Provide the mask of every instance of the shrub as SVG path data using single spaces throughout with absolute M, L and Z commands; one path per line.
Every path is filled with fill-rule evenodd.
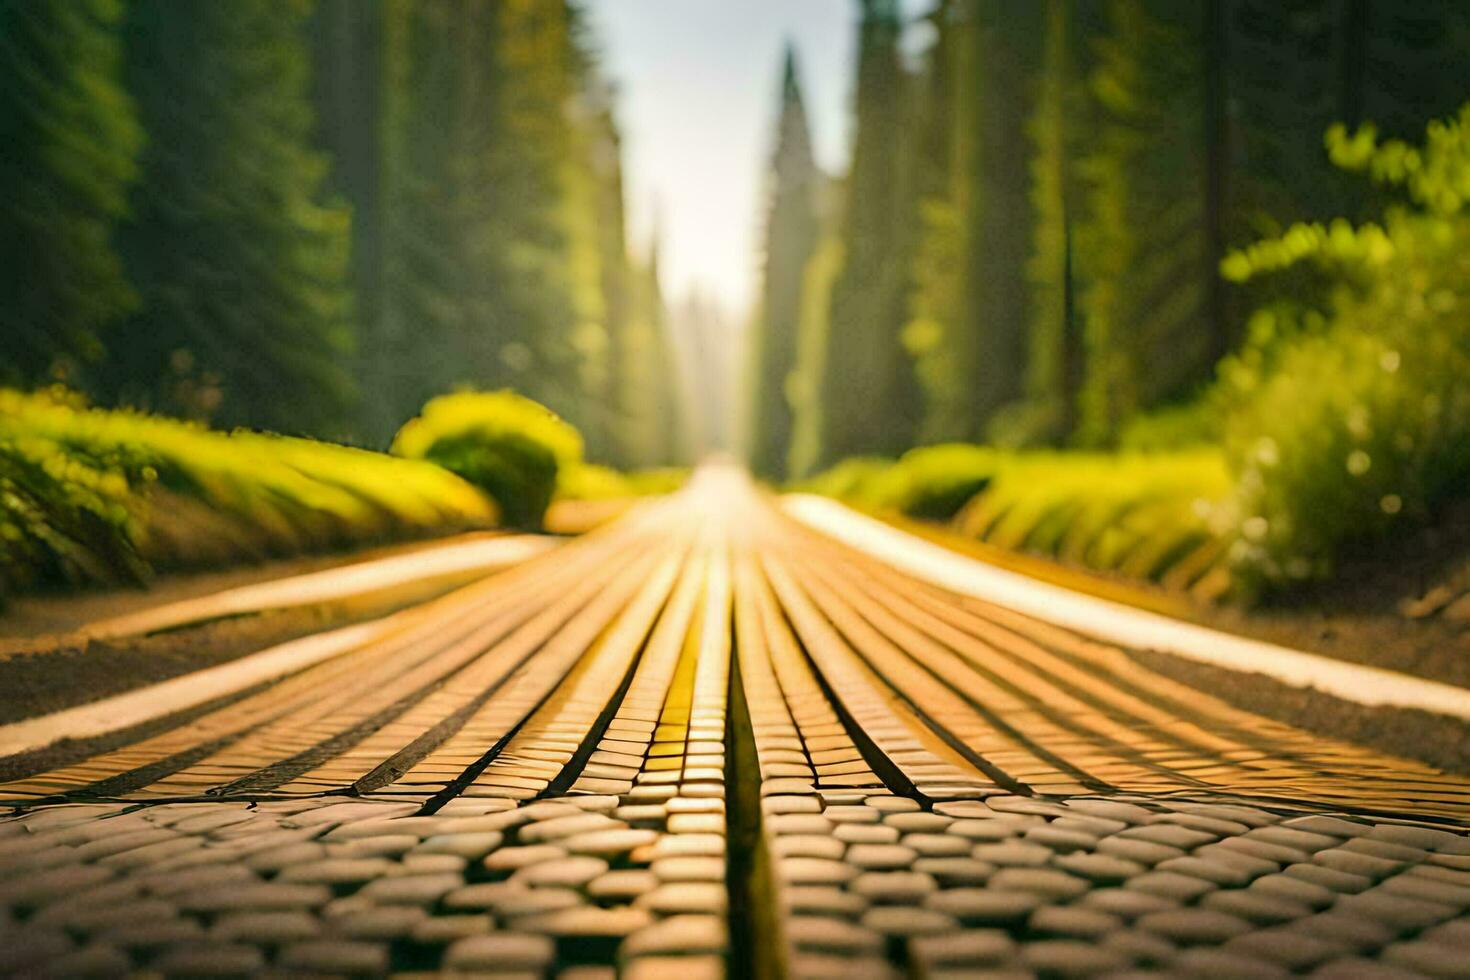
M 966 444 L 952 443 L 917 448 L 906 452 L 884 476 L 879 490 L 888 506 L 912 517 L 933 520 L 949 520 L 972 498 L 986 487 L 996 475 L 1001 455 L 991 449 Z
M 1221 380 L 1230 409 L 1225 428 L 1225 442 L 1238 476 L 1237 502 L 1241 539 L 1234 556 L 1240 570 L 1260 585 L 1275 586 L 1327 575 L 1343 552 L 1379 541 L 1393 531 L 1431 520 L 1448 499 L 1464 496 L 1470 473 L 1470 212 L 1470 110 L 1468 105 L 1454 121 L 1431 124 L 1423 150 L 1395 141 L 1379 144 L 1370 127 L 1350 136 L 1340 126 L 1328 134 L 1328 146 L 1335 163 L 1405 189 L 1413 205 L 1391 208 L 1382 224 L 1297 225 L 1282 236 L 1228 256 L 1221 270 L 1236 281 L 1312 262 L 1336 282 L 1323 309 L 1279 307 L 1259 314 L 1254 328 L 1272 330 L 1282 337 L 1276 344 L 1250 349 L 1222 365 Z
M 687 481 L 688 471 L 675 468 L 646 470 L 623 473 L 608 467 L 584 462 L 564 469 L 559 473 L 555 497 L 561 500 L 602 500 L 663 494 L 675 491 Z
M 220 433 L 192 424 L 132 412 L 89 409 L 79 397 L 60 388 L 28 394 L 0 388 L 0 593 L 53 584 L 112 583 L 142 580 L 153 569 L 252 558 L 495 523 L 495 506 L 471 484 L 432 464 L 318 442 L 250 432 Z
M 395 455 L 432 461 L 487 491 L 499 504 L 506 522 L 517 527 L 539 527 L 556 490 L 559 470 L 581 464 L 582 440 L 575 428 L 538 403 L 509 391 L 486 393 L 464 391 L 435 398 L 425 404 L 419 416 L 404 424 L 393 441 L 392 451 Z

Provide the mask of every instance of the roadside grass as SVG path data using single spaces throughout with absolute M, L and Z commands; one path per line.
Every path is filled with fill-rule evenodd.
M 496 525 L 500 510 L 496 503 L 469 483 L 433 464 L 303 439 L 243 431 L 223 433 L 185 422 L 131 412 L 95 410 L 59 388 L 30 394 L 0 389 L 0 594 L 48 586 L 142 582 L 157 570 L 195 567 Z
M 865 510 L 947 522 L 953 531 L 994 546 L 1036 554 L 1099 571 L 1149 580 L 1208 599 L 1218 598 L 1232 586 L 1227 561 L 1234 538 L 1228 513 L 1233 484 L 1223 451 L 1207 448 L 1155 453 L 1122 453 L 1004 450 L 962 444 L 914 449 L 894 462 L 870 458 L 845 461 L 793 488 L 833 496 Z

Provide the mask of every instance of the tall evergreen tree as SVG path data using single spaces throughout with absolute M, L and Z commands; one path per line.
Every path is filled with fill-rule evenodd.
M 784 60 L 779 121 L 767 182 L 769 198 L 765 227 L 763 286 L 759 314 L 752 331 L 749 388 L 749 463 L 757 474 L 778 479 L 785 475 L 792 430 L 792 408 L 789 398 L 790 375 L 795 371 L 803 275 L 819 236 L 816 195 L 820 178 L 813 155 L 797 70 L 795 50 L 788 46 Z
M 842 222 L 843 265 L 832 287 L 830 325 L 820 389 L 823 416 L 822 457 L 829 462 L 849 455 L 900 451 L 912 443 L 922 409 L 917 383 L 901 337 L 906 318 L 914 208 L 908 155 L 897 151 L 911 135 L 906 125 L 906 79 L 897 50 L 901 26 L 896 0 L 861 0 L 862 17 L 859 36 L 856 134 Z
M 113 245 L 114 226 L 124 214 L 141 138 L 132 103 L 123 91 L 117 26 L 122 8 L 118 0 L 82 0 L 47 4 L 3 0 L 0 6 L 0 139 L 5 148 L 0 160 L 0 384 L 29 384 L 61 376 L 74 380 L 101 357 L 103 346 L 115 343 L 108 331 L 136 302 Z
M 1032 223 L 1030 205 L 1026 126 L 1032 102 L 1032 83 L 1038 66 L 1041 25 L 1034 0 L 970 0 L 969 15 L 975 21 L 967 36 L 972 46 L 958 111 L 972 113 L 959 163 L 962 178 L 969 186 L 962 217 L 968 229 L 965 270 L 965 318 L 974 345 L 962 355 L 968 378 L 968 413 L 973 428 L 966 436 L 980 439 L 999 409 L 1017 402 L 1024 395 L 1027 303 L 1026 270 Z
M 349 218 L 345 208 L 324 206 L 319 199 L 325 160 L 310 148 L 312 117 L 308 96 L 308 63 L 302 30 L 307 4 L 264 0 L 180 5 L 164 0 L 133 0 L 127 18 L 127 76 L 149 138 L 131 219 L 120 238 L 127 267 L 142 297 L 142 310 L 118 331 L 110 366 L 114 387 L 123 398 L 163 409 L 287 431 L 336 432 L 353 390 L 344 362 L 351 346 L 347 274 Z
M 1079 37 L 1086 14 L 1069 0 L 1045 0 L 1042 62 L 1029 129 L 1032 151 L 1031 161 L 1032 241 L 1027 273 L 1030 290 L 1028 304 L 1026 396 L 1025 410 L 1000 427 L 1010 443 L 1056 442 L 1070 435 L 1076 424 L 1076 402 L 1081 358 L 1077 302 L 1079 274 L 1074 258 L 1076 216 L 1080 205 L 1076 160 L 1086 126 L 1081 84 Z
M 361 399 L 356 433 L 370 443 L 384 447 L 413 405 L 404 406 L 391 396 L 404 365 L 393 360 L 391 346 L 383 335 L 385 161 L 384 128 L 389 93 L 388 62 L 389 0 L 317 0 L 308 24 L 312 58 L 312 88 L 317 144 L 327 153 L 330 168 L 324 185 L 328 193 L 351 207 L 351 280 L 355 298 L 354 320 L 357 336 L 356 376 L 362 390 L 374 396 Z
M 1096 132 L 1081 163 L 1086 180 L 1086 213 L 1077 231 L 1077 252 L 1086 270 L 1087 284 L 1079 299 L 1085 326 L 1085 377 L 1080 399 L 1080 436 L 1086 442 L 1105 442 L 1138 410 L 1184 392 L 1210 374 L 1213 344 L 1207 328 L 1207 243 L 1204 235 L 1205 157 L 1202 112 L 1204 102 L 1199 10 L 1158 0 L 1110 0 L 1105 34 L 1096 40 L 1097 59 L 1089 83 L 1098 116 Z

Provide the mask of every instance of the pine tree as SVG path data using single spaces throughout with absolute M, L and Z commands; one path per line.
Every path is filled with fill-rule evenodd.
M 1085 376 L 1080 399 L 1079 435 L 1087 443 L 1107 442 L 1140 409 L 1179 395 L 1208 376 L 1213 364 L 1206 306 L 1208 245 L 1204 236 L 1205 171 L 1202 108 L 1204 103 L 1199 10 L 1151 0 L 1110 0 L 1105 34 L 1096 41 L 1097 62 L 1088 81 L 1098 115 L 1096 130 L 1079 165 L 1085 176 L 1085 215 L 1077 230 L 1077 255 L 1086 270 L 1087 284 L 1079 298 L 1085 333 Z
M 897 49 L 901 26 L 895 0 L 863 0 L 859 41 L 856 133 L 841 230 L 843 264 L 832 287 L 829 329 L 820 388 L 823 418 L 821 457 L 829 462 L 851 455 L 902 451 L 912 442 L 922 409 L 917 383 L 900 335 L 907 315 L 914 207 L 907 155 L 898 151 L 910 136 L 906 126 L 906 80 Z
M 819 235 L 815 198 L 820 177 L 813 155 L 797 71 L 795 50 L 788 46 L 784 60 L 778 130 L 767 181 L 769 200 L 765 223 L 764 274 L 761 302 L 751 341 L 751 376 L 749 380 L 749 454 L 751 467 L 759 475 L 779 479 L 785 475 L 792 430 L 792 408 L 788 397 L 789 377 L 795 371 L 803 276 Z
M 962 361 L 966 365 L 970 438 L 983 437 L 997 412 L 1023 398 L 1025 377 L 1027 288 L 1026 269 L 1032 224 L 1029 194 L 1026 124 L 1032 103 L 1031 86 L 1038 63 L 1040 24 L 1033 0 L 971 0 L 970 61 L 960 111 L 972 113 L 959 162 L 961 178 L 969 183 L 962 215 L 968 229 L 964 323 L 973 340 Z
M 389 94 L 388 61 L 389 0 L 317 0 L 308 25 L 312 57 L 312 89 L 316 142 L 327 154 L 330 168 L 325 181 L 326 192 L 351 208 L 351 279 L 355 300 L 354 321 L 358 344 L 354 371 L 362 390 L 374 396 L 361 399 L 356 434 L 370 444 L 384 447 L 418 403 L 405 405 L 392 396 L 404 365 L 393 359 L 391 346 L 383 331 L 385 177 L 384 128 Z
M 959 2 L 943 0 L 931 15 L 936 40 L 927 53 L 916 112 L 921 134 L 915 177 L 918 191 L 917 235 L 908 319 L 902 339 L 914 362 L 924 401 L 923 418 L 916 436 L 922 444 L 964 439 L 973 432 L 968 358 L 964 357 L 973 331 L 966 321 L 965 278 L 970 233 L 964 219 L 970 187 L 962 177 L 961 159 L 971 154 L 969 125 L 972 115 L 957 110 L 969 93 L 965 77 L 972 67 L 966 47 L 974 25 Z
M 141 138 L 132 103 L 123 90 L 117 27 L 122 8 L 117 0 L 76 0 L 64 3 L 35 3 L 7 0 L 0 5 L 0 123 L 0 279 L 0 384 L 33 384 L 61 376 L 77 382 L 115 340 L 109 331 L 136 303 L 113 245 L 115 225 L 124 214 Z
M 302 30 L 306 4 L 263 0 L 181 5 L 163 0 L 136 0 L 127 8 L 127 76 L 149 139 L 134 200 L 134 215 L 121 234 L 122 253 L 142 299 L 141 311 L 116 333 L 110 370 L 113 387 L 124 399 L 175 412 L 295 432 L 335 433 L 353 393 L 345 361 L 351 346 L 347 274 L 349 217 L 345 208 L 324 206 L 319 197 L 326 161 L 310 148 L 312 117 L 308 96 L 308 63 Z
M 1081 277 L 1075 258 L 1075 231 L 1081 203 L 1077 159 L 1087 132 L 1086 100 L 1081 87 L 1089 6 L 1065 0 L 1047 0 L 1044 10 L 1043 51 L 1034 109 L 1028 127 L 1031 149 L 1031 199 L 1034 218 L 1028 272 L 1026 401 L 1023 409 L 998 422 L 992 431 L 1006 443 L 1057 442 L 1069 437 L 1076 425 L 1076 405 L 1081 357 L 1077 300 Z

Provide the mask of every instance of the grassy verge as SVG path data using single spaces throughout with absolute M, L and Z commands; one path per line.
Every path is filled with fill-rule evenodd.
M 133 413 L 96 410 L 59 391 L 30 394 L 0 390 L 0 594 L 39 587 L 143 581 L 156 570 L 204 566 L 496 524 L 500 512 L 494 500 L 438 465 L 329 444 L 251 432 L 222 433 L 183 422 Z
M 1227 564 L 1233 536 L 1227 515 L 1232 483 L 1223 452 L 1207 449 L 1152 453 L 1097 453 L 1005 450 L 956 445 L 917 448 L 894 462 L 871 459 L 848 461 L 799 485 L 799 489 L 834 496 L 867 510 L 948 522 L 953 530 L 993 546 L 1037 554 L 1095 570 L 1149 580 L 1205 598 L 1217 598 L 1232 586 Z

